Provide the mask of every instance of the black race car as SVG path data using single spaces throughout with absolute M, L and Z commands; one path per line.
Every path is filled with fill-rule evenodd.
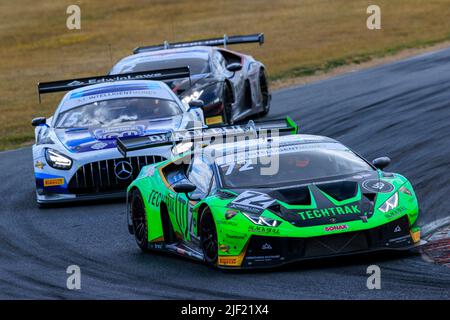
M 136 48 L 133 55 L 121 59 L 110 71 L 110 75 L 139 72 L 161 69 L 184 67 L 188 66 L 190 70 L 190 77 L 170 81 L 168 84 L 184 103 L 188 104 L 194 100 L 201 100 L 203 104 L 203 109 L 206 125 L 232 124 L 252 116 L 265 116 L 269 111 L 271 97 L 269 91 L 266 75 L 265 66 L 251 56 L 227 50 L 227 45 L 256 42 L 261 45 L 264 41 L 264 35 L 260 33 L 251 35 L 235 36 L 169 44 L 167 41 L 163 44 Z

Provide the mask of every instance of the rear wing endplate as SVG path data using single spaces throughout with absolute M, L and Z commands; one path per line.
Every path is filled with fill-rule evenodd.
M 256 34 L 229 36 L 225 35 L 221 38 L 215 38 L 198 40 L 182 42 L 172 43 L 165 41 L 163 44 L 138 47 L 133 50 L 134 54 L 145 52 L 157 51 L 162 50 L 174 48 L 183 48 L 197 46 L 220 46 L 222 45 L 226 48 L 227 45 L 239 44 L 248 43 L 259 43 L 261 46 L 264 42 L 264 33 L 258 33 Z

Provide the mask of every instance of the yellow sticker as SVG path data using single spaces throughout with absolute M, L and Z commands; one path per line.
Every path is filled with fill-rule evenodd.
M 416 243 L 420 241 L 420 237 L 421 235 L 420 230 L 416 230 L 418 231 L 410 231 L 410 234 L 414 243 Z
M 44 179 L 44 187 L 55 186 L 64 185 L 64 178 L 53 178 L 49 179 Z
M 248 240 L 247 242 L 239 255 L 235 256 L 227 255 L 219 255 L 217 263 L 220 266 L 241 266 L 244 259 L 249 242 Z
M 218 263 L 219 265 L 228 266 L 240 266 L 241 262 L 239 258 L 235 256 L 231 257 L 225 257 L 219 256 Z
M 39 161 L 38 160 L 35 164 L 35 167 L 39 169 L 43 169 L 45 165 L 43 162 Z
M 218 124 L 223 122 L 223 119 L 221 115 L 217 115 L 219 116 L 210 117 L 206 118 L 206 124 L 209 125 L 214 124 Z

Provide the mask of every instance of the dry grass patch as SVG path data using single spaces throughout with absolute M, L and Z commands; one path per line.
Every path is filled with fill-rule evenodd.
M 420 47 L 450 39 L 450 7 L 447 0 L 378 0 L 377 4 L 382 8 L 382 31 L 369 31 L 366 27 L 366 8 L 372 2 L 357 0 L 258 0 L 223 0 L 219 1 L 201 0 L 176 1 L 172 0 L 84 1 L 19 0 L 0 2 L 0 122 L 0 150 L 12 148 L 33 140 L 33 130 L 29 124 L 32 117 L 39 115 L 51 115 L 61 95 L 43 97 L 43 104 L 37 105 L 36 86 L 37 81 L 45 81 L 106 73 L 113 63 L 123 56 L 128 55 L 135 46 L 162 42 L 163 40 L 178 41 L 228 34 L 238 34 L 264 32 L 266 36 L 266 44 L 262 47 L 251 45 L 236 46 L 235 49 L 250 53 L 267 65 L 271 80 L 276 80 L 327 72 L 332 69 L 351 63 L 361 63 L 371 59 L 395 53 L 406 48 Z M 66 7 L 71 4 L 79 4 L 82 12 L 82 31 L 70 31 L 66 29 Z

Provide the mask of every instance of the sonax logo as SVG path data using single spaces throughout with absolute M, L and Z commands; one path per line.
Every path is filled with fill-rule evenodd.
M 328 231 L 332 231 L 343 230 L 348 229 L 348 226 L 344 224 L 345 225 L 340 225 L 325 227 L 325 231 L 330 232 Z

